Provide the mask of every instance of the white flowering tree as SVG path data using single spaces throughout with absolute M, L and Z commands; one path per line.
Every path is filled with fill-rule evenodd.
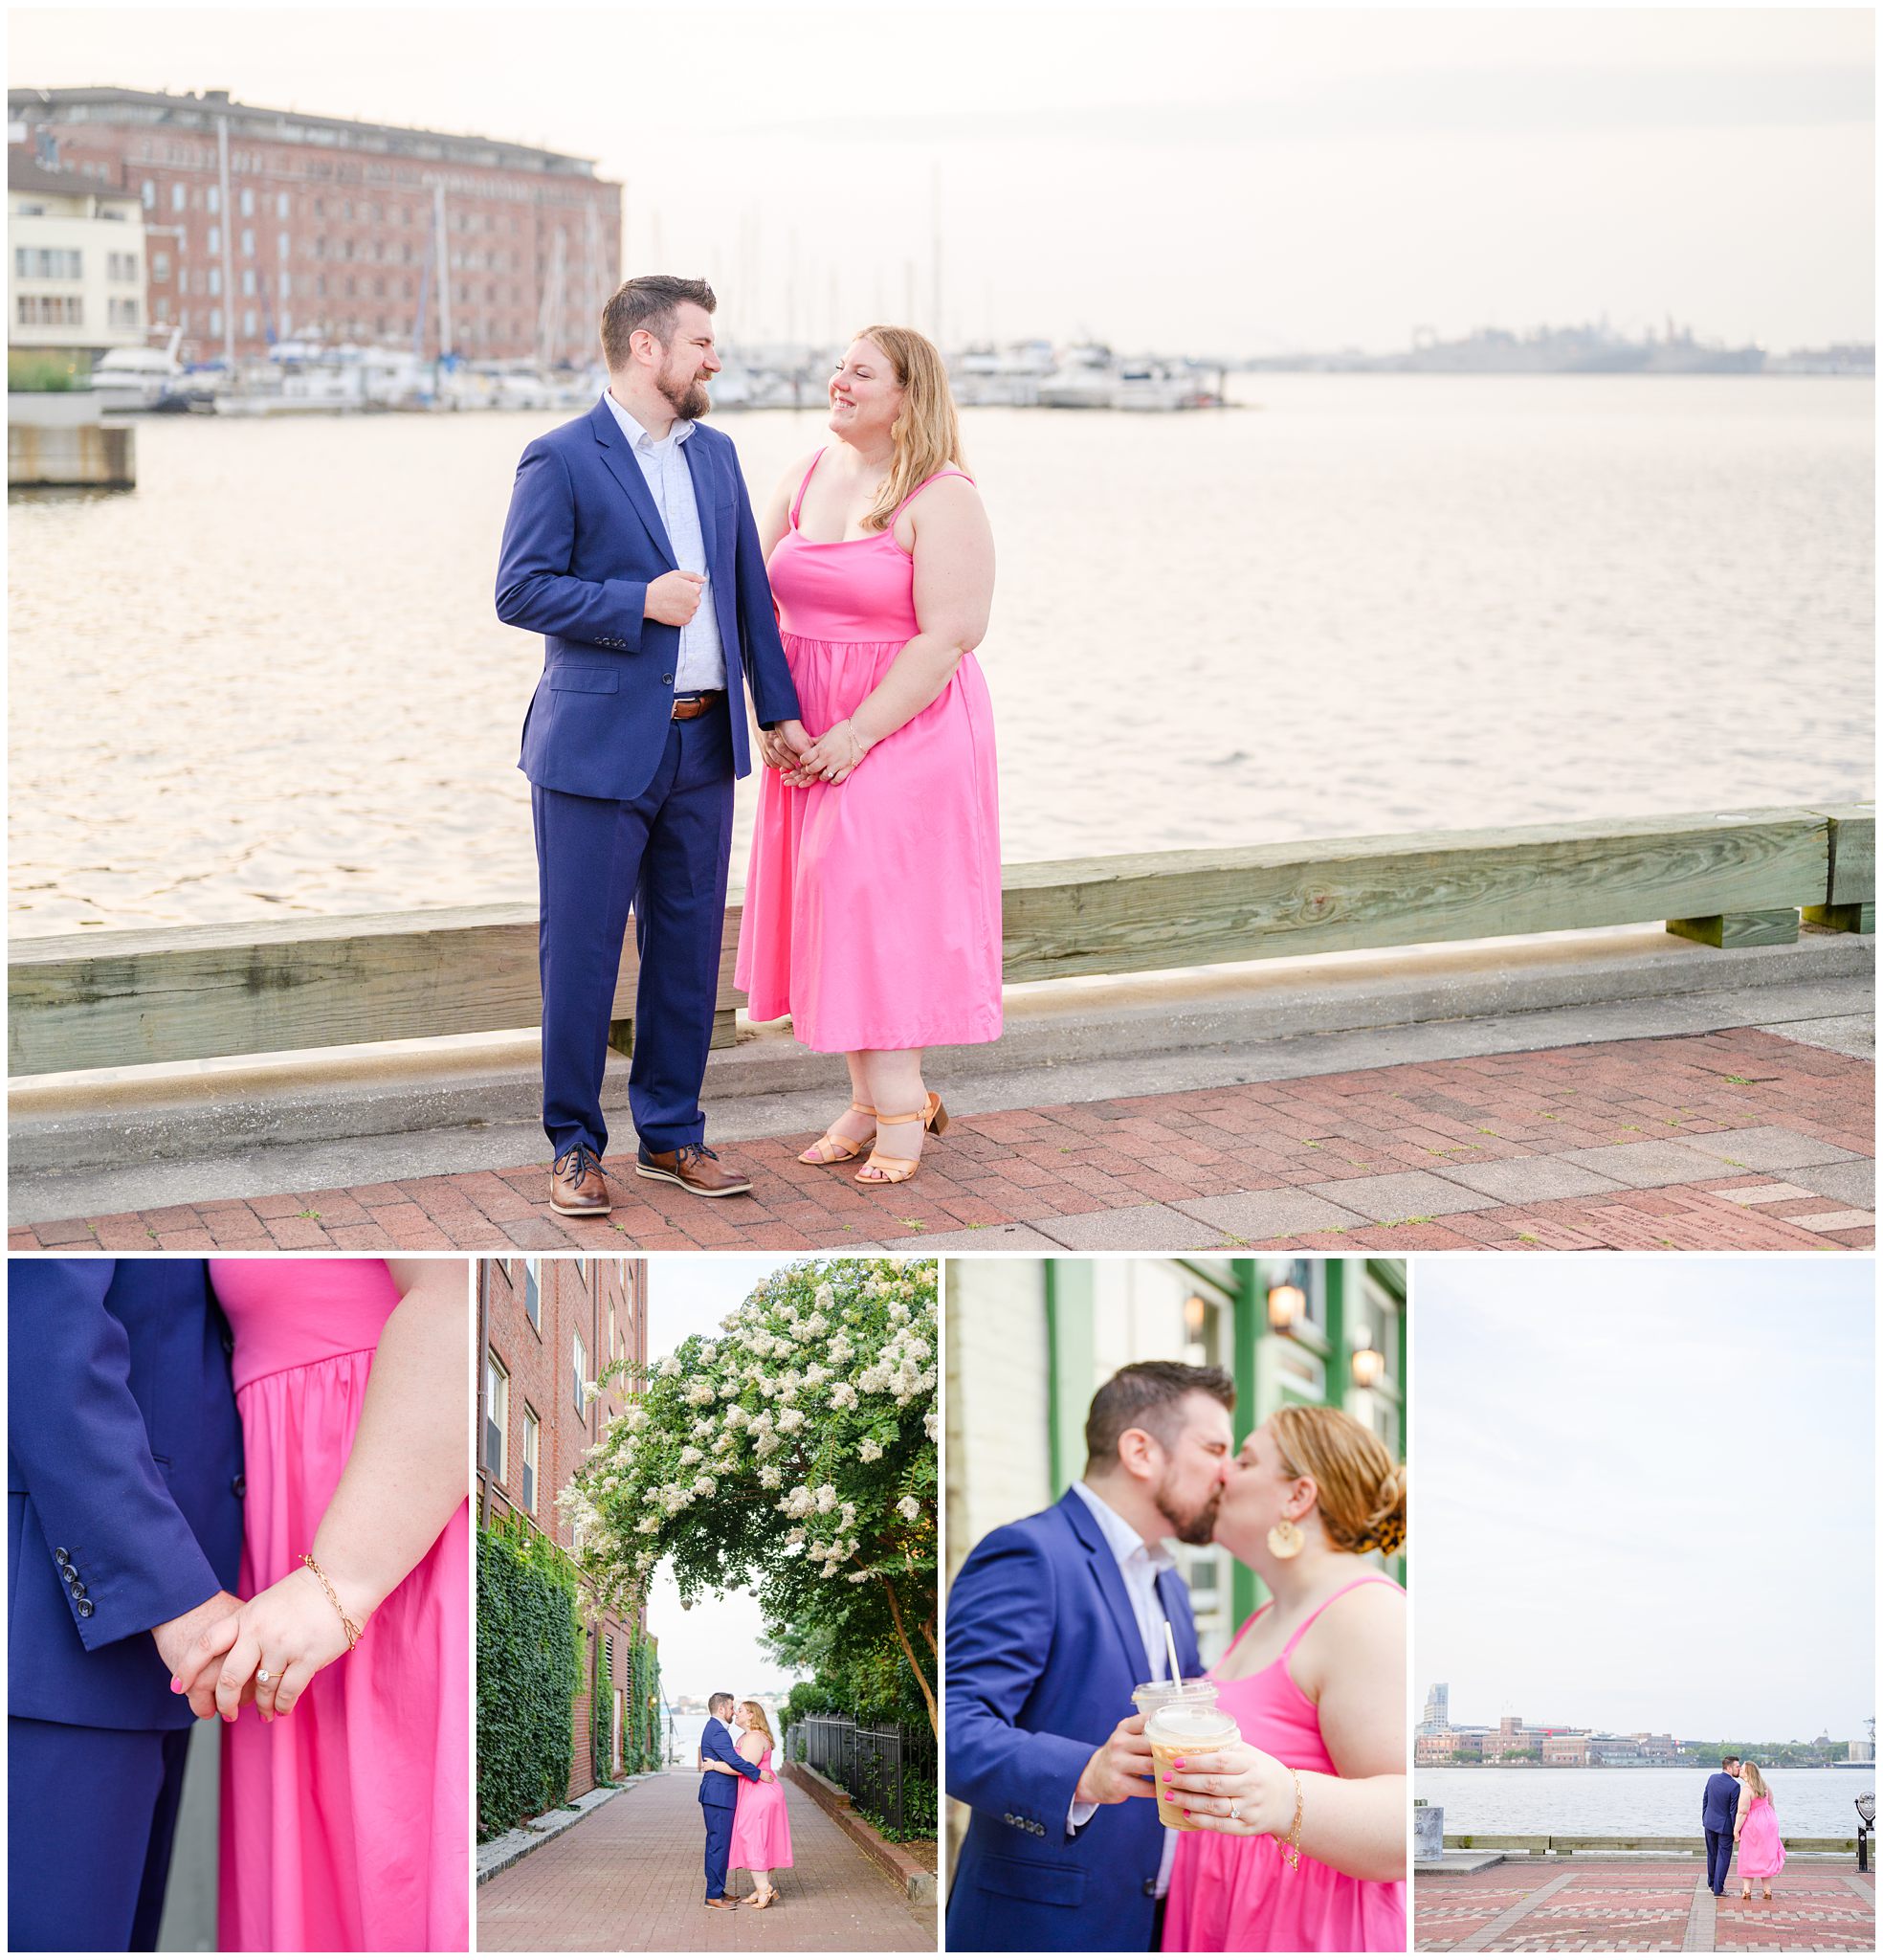
M 938 1370 L 937 1261 L 856 1258 L 801 1262 L 761 1282 L 713 1339 L 692 1336 L 632 1381 L 633 1397 L 560 1498 L 579 1530 L 582 1561 L 605 1599 L 626 1606 L 643 1596 L 655 1565 L 670 1557 L 683 1602 L 741 1585 L 752 1587 L 773 1632 L 830 1628 L 834 1652 L 859 1658 L 892 1647 L 911 1667 L 934 1725 L 936 1662 Z

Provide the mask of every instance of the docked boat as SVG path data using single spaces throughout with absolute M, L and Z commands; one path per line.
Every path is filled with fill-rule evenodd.
M 108 349 L 99 360 L 91 373 L 91 391 L 100 411 L 106 413 L 141 412 L 156 408 L 162 396 L 183 372 L 177 355 L 182 331 L 174 330 L 166 348 L 123 347 Z
M 1118 405 L 1119 381 L 1116 363 L 1109 347 L 1090 343 L 1069 347 L 1052 373 L 1040 380 L 1037 398 L 1042 407 L 1060 409 L 1111 409 Z

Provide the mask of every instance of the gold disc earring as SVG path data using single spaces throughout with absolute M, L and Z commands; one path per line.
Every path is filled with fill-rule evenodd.
M 1267 1544 L 1272 1555 L 1281 1559 L 1293 1559 L 1302 1549 L 1305 1540 L 1301 1528 L 1293 1521 L 1285 1518 L 1268 1531 Z

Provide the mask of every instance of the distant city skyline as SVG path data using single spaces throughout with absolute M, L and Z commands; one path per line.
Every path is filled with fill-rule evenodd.
M 748 339 L 837 340 L 872 319 L 901 317 L 949 342 L 1030 335 L 1230 355 L 1401 347 L 1428 330 L 1443 338 L 1606 319 L 1630 337 L 1673 316 L 1706 338 L 1783 350 L 1873 340 L 1873 24 L 1863 10 L 1166 10 L 1038 5 L 994 12 L 704 11 L 691 39 L 681 11 L 647 15 L 545 10 L 528 15 L 528 61 L 517 59 L 518 15 L 490 9 L 373 9 L 370 62 L 336 25 L 356 10 L 22 9 L 10 15 L 11 85 L 226 89 L 255 104 L 490 135 L 586 154 L 623 184 L 626 266 L 709 274 L 721 292 L 721 332 Z
M 1590 1716 L 1584 1708 L 1562 1710 L 1553 1706 L 1488 1709 L 1478 1705 L 1468 1684 L 1465 1694 L 1466 1713 L 1451 1715 L 1448 1725 L 1454 1730 L 1495 1729 L 1504 1717 L 1519 1717 L 1528 1727 L 1549 1727 L 1572 1732 L 1584 1730 L 1604 1734 L 1673 1734 L 1677 1741 L 1753 1740 L 1774 1743 L 1813 1743 L 1823 1734 L 1835 1745 L 1868 1738 L 1868 1719 L 1847 1732 L 1821 1726 L 1802 1735 L 1762 1734 L 1752 1736 L 1739 1728 L 1685 1731 L 1663 1721 L 1632 1722 L 1625 1726 Z
M 1484 1255 L 1421 1261 L 1411 1308 L 1415 1476 L 1411 1576 L 1416 1680 L 1451 1688 L 1452 1720 L 1590 1724 L 1608 1731 L 1769 1739 L 1857 1738 L 1874 1710 L 1874 1266 L 1872 1259 L 1643 1256 L 1573 1258 Z

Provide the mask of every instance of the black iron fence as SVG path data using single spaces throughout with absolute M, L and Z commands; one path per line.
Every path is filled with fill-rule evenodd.
M 934 1736 L 891 1726 L 863 1726 L 844 1715 L 827 1714 L 804 1717 L 786 1731 L 786 1759 L 805 1764 L 835 1782 L 849 1793 L 858 1808 L 894 1833 L 904 1836 L 934 1832 L 937 1814 L 937 1750 Z

